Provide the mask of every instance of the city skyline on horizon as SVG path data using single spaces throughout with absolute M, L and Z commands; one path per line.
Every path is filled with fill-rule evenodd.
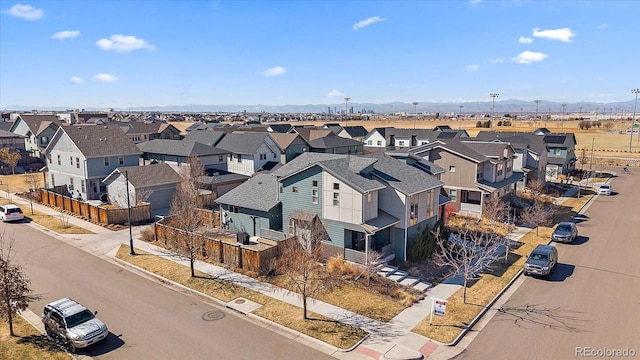
M 500 102 L 507 99 L 537 99 L 560 103 L 594 102 L 609 103 L 634 101 L 632 90 L 640 84 L 632 45 L 640 27 L 633 17 L 640 11 L 640 3 L 624 1 L 548 1 L 544 2 L 498 1 L 365 1 L 340 3 L 340 11 L 324 2 L 248 1 L 128 1 L 116 2 L 36 1 L 20 2 L 0 0 L 0 108 L 23 106 L 38 108 L 105 108 L 209 106 L 299 106 L 343 103 L 347 96 L 355 103 L 443 103 Z M 611 56 L 630 52 L 632 56 Z

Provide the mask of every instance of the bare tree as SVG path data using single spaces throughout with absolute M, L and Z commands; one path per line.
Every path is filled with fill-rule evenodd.
M 496 196 L 497 197 L 493 197 L 487 198 L 483 201 L 482 212 L 482 216 L 484 220 L 487 220 L 491 223 L 501 223 L 505 221 L 509 215 L 510 209 L 510 205 Z
M 527 187 L 529 188 L 532 193 L 533 197 L 535 198 L 541 194 L 543 193 L 544 187 L 544 181 L 543 181 L 539 179 L 535 179 L 537 180 L 530 181 L 527 183 Z
M 15 174 L 15 168 L 19 161 L 20 161 L 21 157 L 20 153 L 18 151 L 14 152 L 12 152 L 9 148 L 5 147 L 1 149 L 0 150 L 0 161 L 4 162 L 5 163 L 9 166 L 10 166 L 12 170 L 12 174 Z
M 441 266 L 445 266 L 451 268 L 451 273 L 461 277 L 463 281 L 463 300 L 466 304 L 467 287 L 469 281 L 478 279 L 478 274 L 489 265 L 499 258 L 508 245 L 506 237 L 500 235 L 494 232 L 485 232 L 473 231 L 469 229 L 468 225 L 465 225 L 459 233 L 451 235 L 448 239 L 439 235 L 437 240 L 438 250 L 434 255 L 434 259 L 435 263 Z
M 532 205 L 524 210 L 521 215 L 521 220 L 527 225 L 536 228 L 536 236 L 539 236 L 539 226 L 546 223 L 550 220 L 554 213 L 554 209 L 552 205 L 544 202 L 540 200 L 536 199 Z
M 322 241 L 327 238 L 326 231 L 316 214 L 296 210 L 290 219 L 290 232 L 297 235 L 297 241 L 290 241 L 284 245 L 279 255 L 274 262 L 274 267 L 277 273 L 282 275 L 289 287 L 302 296 L 303 308 L 303 319 L 308 320 L 307 303 L 308 299 L 331 290 L 337 283 L 339 279 L 337 275 L 326 270 L 321 263 L 323 257 L 322 248 Z
M 25 174 L 25 182 L 29 189 L 28 197 L 30 202 L 31 214 L 34 215 L 33 206 L 34 197 L 38 196 L 37 191 L 41 186 L 41 177 L 36 173 L 33 172 Z
M 35 299 L 31 294 L 30 282 L 21 266 L 13 263 L 14 258 L 13 245 L 15 240 L 14 236 L 6 237 L 3 231 L 0 235 L 0 317 L 5 317 L 8 319 L 10 336 L 15 336 L 13 326 L 13 320 L 18 311 L 25 310 L 31 301 Z
M 178 185 L 170 206 L 171 224 L 182 231 L 178 239 L 176 239 L 177 250 L 189 258 L 190 264 L 191 277 L 195 277 L 195 271 L 194 264 L 198 255 L 202 249 L 201 237 L 198 231 L 204 223 L 204 219 L 196 205 L 200 190 L 198 186 L 197 178 L 204 173 L 202 165 L 196 157 L 189 158 L 189 166 L 182 173 L 183 181 Z

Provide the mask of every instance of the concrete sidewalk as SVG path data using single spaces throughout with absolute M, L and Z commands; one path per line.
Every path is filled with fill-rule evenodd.
M 404 310 L 388 322 L 384 323 L 315 299 L 310 299 L 308 303 L 309 310 L 340 322 L 362 328 L 370 334 L 364 341 L 348 351 L 343 351 L 327 344 L 301 335 L 291 329 L 282 329 L 297 336 L 308 344 L 312 342 L 314 347 L 339 359 L 448 359 L 462 352 L 468 342 L 464 341 L 457 346 L 448 346 L 411 332 L 414 327 L 429 316 L 431 312 L 431 297 L 447 299 L 460 289 L 460 285 L 444 283 L 431 288 L 423 300 Z M 55 235 L 60 239 L 94 255 L 115 262 L 120 262 L 114 257 L 121 244 L 129 244 L 130 238 L 129 229 L 114 231 L 72 216 L 68 216 L 69 223 L 91 230 L 95 234 L 83 235 Z M 194 264 L 196 269 L 298 307 L 302 307 L 302 299 L 300 295 L 292 292 L 209 263 L 198 261 Z M 189 260 L 150 243 L 138 240 L 140 232 L 147 226 L 136 226 L 132 231 L 134 247 L 184 265 L 189 267 Z M 215 300 L 221 304 L 252 317 L 251 312 L 260 306 L 245 299 L 225 303 Z M 12 202 L 20 205 L 27 216 L 31 205 L 28 200 L 0 191 L 0 196 L 10 198 Z M 61 214 L 58 210 L 34 203 L 33 209 L 54 216 Z M 512 240 L 518 240 L 532 229 L 519 227 L 509 235 Z M 26 312 L 24 316 L 42 331 L 38 316 Z M 576 188 L 572 188 L 565 195 L 564 199 L 575 195 Z M 560 198 L 559 203 L 565 202 Z

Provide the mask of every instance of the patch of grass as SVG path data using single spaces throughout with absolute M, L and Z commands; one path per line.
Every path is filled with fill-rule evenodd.
M 28 175 L 26 174 L 17 174 L 13 175 L 4 175 L 0 176 L 1 186 L 0 184 L 0 189 L 8 192 L 15 193 L 20 193 L 29 191 L 29 181 L 27 181 Z M 40 172 L 34 179 L 38 181 L 38 187 L 43 187 L 43 176 Z
M 526 256 L 539 244 L 545 244 L 549 241 L 554 225 L 550 227 L 539 227 L 537 236 L 535 229 L 531 230 L 518 241 L 522 244 L 511 252 L 506 265 L 504 263 L 504 257 L 496 261 L 487 272 L 481 274 L 480 279 L 470 285 L 467 289 L 467 304 L 463 302 L 463 289 L 461 288 L 448 299 L 446 315 L 442 317 L 438 316 L 433 316 L 433 325 L 430 327 L 428 317 L 416 326 L 412 331 L 440 342 L 451 343 L 461 332 L 500 291 L 509 283 L 522 268 L 526 260 Z M 594 195 L 589 195 L 578 198 L 566 199 L 555 218 L 557 222 L 570 220 L 589 200 Z
M 126 244 L 119 248 L 116 257 L 172 281 L 225 302 L 228 302 L 241 296 L 262 305 L 259 309 L 255 310 L 254 314 L 337 347 L 345 349 L 354 345 L 367 334 L 364 330 L 340 323 L 315 313 L 309 312 L 310 320 L 303 320 L 302 309 L 262 294 L 224 280 L 214 278 L 210 275 L 196 270 L 196 277 L 191 279 L 189 268 L 158 256 L 135 248 L 136 256 L 129 256 L 129 248 Z
M 93 234 L 93 232 L 84 228 L 68 223 L 68 218 L 72 216 L 67 214 L 49 215 L 34 209 L 33 214 L 29 205 L 19 204 L 25 216 L 25 221 L 32 221 L 59 234 Z M 0 198 L 0 205 L 11 203 L 7 198 Z
M 0 319 L 0 359 L 42 360 L 69 360 L 70 356 L 51 341 L 47 336 L 42 334 L 21 317 L 17 316 L 13 322 L 14 332 L 17 336 L 11 337 L 9 334 L 9 327 L 8 322 L 4 319 Z

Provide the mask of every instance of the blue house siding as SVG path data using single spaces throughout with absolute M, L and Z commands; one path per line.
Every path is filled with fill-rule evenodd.
M 322 194 L 323 190 L 322 177 L 322 170 L 318 165 L 285 179 L 281 182 L 283 191 L 279 194 L 282 205 L 282 224 L 284 232 L 288 232 L 288 223 L 290 215 L 294 210 L 304 211 L 308 211 L 312 213 L 317 214 L 322 218 Z M 317 204 L 312 203 L 312 182 L 317 180 L 318 188 L 318 199 Z M 297 193 L 293 192 L 294 185 L 297 189 Z
M 246 232 L 252 236 L 258 236 L 261 228 L 269 229 L 271 218 L 270 213 L 244 208 L 238 208 L 238 212 L 229 212 L 229 206 L 226 204 L 221 204 L 222 209 L 228 214 L 230 220 L 229 225 L 229 229 L 241 232 Z M 255 228 L 254 225 L 254 220 L 255 222 Z

